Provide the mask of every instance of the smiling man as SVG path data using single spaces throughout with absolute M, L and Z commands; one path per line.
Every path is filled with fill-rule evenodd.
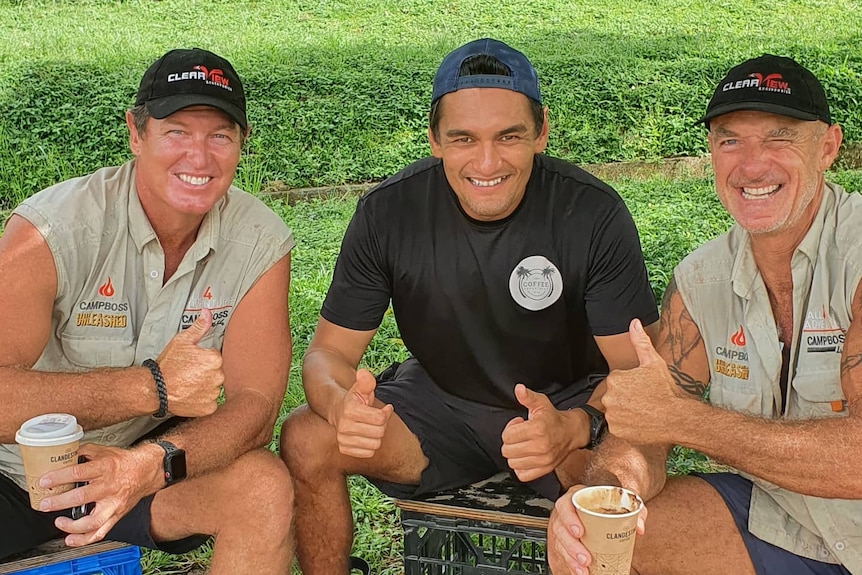
M 825 180 L 824 173 L 834 161 L 842 140 L 841 128 L 832 122 L 825 91 L 812 73 L 789 58 L 766 55 L 735 66 L 718 85 L 702 120 L 707 125 L 717 195 L 736 223 L 729 232 L 697 249 L 678 266 L 664 296 L 658 344 L 655 350 L 634 321 L 630 332 L 641 363 L 637 369 L 611 373 L 604 401 L 611 434 L 596 453 L 587 474 L 587 483 L 619 483 L 650 499 L 645 535 L 636 543 L 633 572 L 640 574 L 831 575 L 862 574 L 862 363 L 862 197 Z M 588 574 L 589 554 L 576 537 L 584 532 L 567 494 L 559 500 L 549 526 L 549 559 L 554 575 Z M 739 472 L 703 474 L 666 479 L 667 452 L 675 444 L 697 449 Z
M 542 155 L 548 140 L 547 108 L 543 107 L 535 70 L 524 55 L 497 40 L 483 39 L 466 44 L 445 57 L 434 78 L 428 133 L 432 157 L 415 162 L 362 197 L 344 238 L 333 279 L 303 365 L 303 381 L 308 403 L 291 414 L 282 430 L 281 453 L 295 477 L 297 553 L 304 574 L 347 574 L 352 527 L 346 476 L 364 474 L 388 495 L 404 497 L 467 484 L 508 469 L 548 498 L 580 478 L 590 448 L 600 439 L 604 428 L 599 383 L 610 368 L 635 367 L 637 358 L 625 332 L 632 317 L 655 323 L 658 313 L 646 274 L 637 233 L 624 203 L 613 190 L 574 165 Z M 404 343 L 413 357 L 375 377 L 357 366 L 391 302 Z
M 171 50 L 151 65 L 141 80 L 135 105 L 125 114 L 134 160 L 44 189 L 15 208 L 0 241 L 0 400 L 3 410 L 0 427 L 0 558 L 62 535 L 68 545 L 79 546 L 105 538 L 177 553 L 190 551 L 214 535 L 211 574 L 285 574 L 290 567 L 292 481 L 283 463 L 266 449 L 283 398 L 290 362 L 290 339 L 287 303 L 292 235 L 282 221 L 256 198 L 232 186 L 248 126 L 243 85 L 230 63 L 210 51 Z M 79 454 L 87 461 L 40 477 L 42 488 L 84 482 L 69 492 L 44 498 L 39 511 L 30 509 L 21 459 L 15 440 L 16 429 L 30 417 L 53 412 L 71 413 L 86 431 Z M 68 510 L 87 504 L 90 514 L 79 517 Z

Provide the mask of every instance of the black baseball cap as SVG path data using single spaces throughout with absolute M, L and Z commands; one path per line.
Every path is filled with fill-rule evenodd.
M 791 58 L 765 54 L 759 57 L 748 60 L 732 68 L 716 87 L 705 114 L 697 123 L 705 123 L 709 128 L 709 120 L 732 111 L 748 110 L 763 111 L 809 121 L 820 120 L 828 124 L 832 124 L 829 107 L 823 87 L 812 73 Z
M 444 59 L 436 72 L 433 84 L 431 104 L 448 93 L 467 88 L 501 88 L 518 92 L 539 103 L 542 101 L 536 72 L 529 60 L 520 52 L 500 41 L 489 38 L 482 38 L 468 43 L 449 53 Z M 459 76 L 460 67 L 466 59 L 479 55 L 488 55 L 493 57 L 510 70 L 510 76 L 492 75 L 481 75 Z
M 247 129 L 246 104 L 242 83 L 232 65 L 225 59 L 207 50 L 195 48 L 171 50 L 153 63 L 142 76 L 135 105 L 146 104 L 149 114 L 156 119 L 162 119 L 184 108 L 199 105 L 212 106 L 224 112 L 240 125 L 243 131 Z

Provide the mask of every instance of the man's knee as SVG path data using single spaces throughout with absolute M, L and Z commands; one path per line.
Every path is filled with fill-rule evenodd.
M 284 463 L 267 450 L 259 449 L 244 455 L 231 466 L 224 481 L 227 501 L 219 502 L 229 510 L 227 521 L 231 521 L 230 515 L 243 514 L 257 524 L 265 525 L 276 535 L 287 537 L 291 526 L 294 501 L 294 493 L 292 479 Z
M 306 405 L 302 405 L 293 410 L 282 425 L 280 440 L 280 455 L 294 477 L 301 480 L 306 479 L 322 471 L 334 469 L 338 458 L 337 446 L 334 431 L 329 423 L 315 413 Z
M 294 501 L 294 492 L 290 474 L 282 461 L 266 449 L 258 449 L 247 453 L 226 467 L 158 492 L 151 506 L 151 529 L 157 540 L 171 541 L 197 533 L 217 536 L 223 532 L 255 526 L 271 535 L 271 540 L 288 540 L 291 526 Z

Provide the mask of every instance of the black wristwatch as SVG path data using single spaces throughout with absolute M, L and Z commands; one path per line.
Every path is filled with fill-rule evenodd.
M 186 466 L 185 451 L 176 447 L 174 444 L 164 440 L 159 440 L 154 442 L 165 450 L 165 454 L 163 460 L 163 466 L 165 482 L 166 487 L 178 482 L 186 477 Z
M 587 413 L 590 418 L 590 441 L 584 448 L 593 450 L 600 442 L 607 431 L 608 427 L 604 413 L 587 404 L 577 407 Z

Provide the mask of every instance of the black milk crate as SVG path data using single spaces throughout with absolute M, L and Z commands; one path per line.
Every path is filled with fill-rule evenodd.
M 502 573 L 521 574 L 549 574 L 545 551 L 547 522 L 553 504 L 506 474 L 500 474 L 482 482 L 460 489 L 421 496 L 408 500 L 399 500 L 395 503 L 401 510 L 401 520 L 404 532 L 404 575 L 489 575 Z

